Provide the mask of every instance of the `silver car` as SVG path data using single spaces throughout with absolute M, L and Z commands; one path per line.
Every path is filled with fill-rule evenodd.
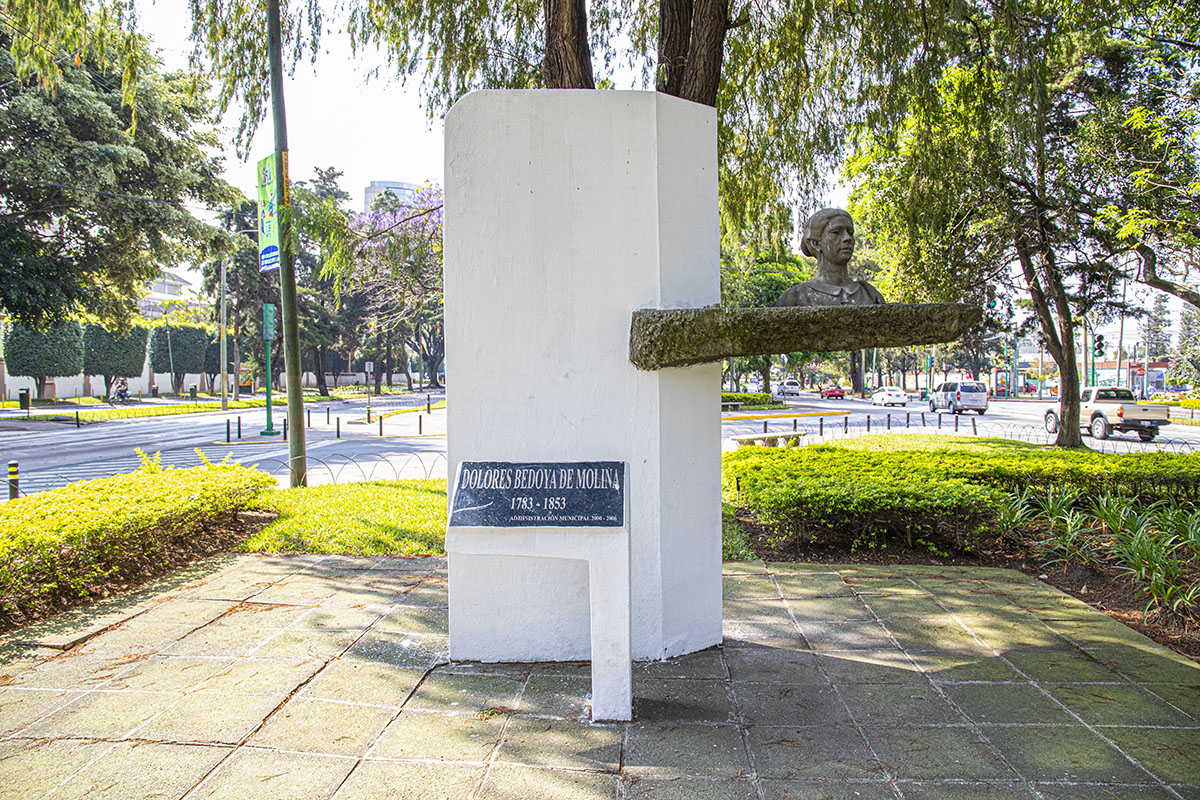
M 966 410 L 972 410 L 982 415 L 988 410 L 988 391 L 986 385 L 977 381 L 953 381 L 940 384 L 930 396 L 929 407 L 931 411 L 938 411 L 945 408 L 956 414 L 960 414 Z

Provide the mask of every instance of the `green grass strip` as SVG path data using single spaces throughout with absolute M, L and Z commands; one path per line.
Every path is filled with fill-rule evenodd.
M 258 500 L 260 509 L 276 511 L 280 516 L 240 547 L 245 552 L 342 554 L 363 556 L 443 554 L 447 507 L 447 482 L 443 479 L 394 481 L 293 488 L 264 495 Z
M 84 421 L 100 421 L 214 412 L 222 410 L 220 401 L 205 402 L 139 407 L 123 407 L 79 412 L 80 419 Z M 72 418 L 69 412 L 56 414 L 34 414 L 27 417 L 9 417 L 4 419 L 11 421 L 52 421 Z M 229 410 L 264 408 L 267 402 L 263 399 L 228 401 Z M 328 402 L 337 400 L 334 397 L 315 396 L 305 398 L 305 403 Z M 272 400 L 272 408 L 286 408 L 286 402 Z

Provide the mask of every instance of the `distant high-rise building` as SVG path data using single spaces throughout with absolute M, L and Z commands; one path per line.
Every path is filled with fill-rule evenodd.
M 364 212 L 369 210 L 375 197 L 385 191 L 390 190 L 401 202 L 406 201 L 412 197 L 420 187 L 414 184 L 397 181 L 372 181 L 364 190 Z

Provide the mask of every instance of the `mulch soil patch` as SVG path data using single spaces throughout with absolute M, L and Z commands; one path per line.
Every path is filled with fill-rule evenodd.
M 1038 579 L 1074 597 L 1174 651 L 1200 661 L 1200 628 L 1177 617 L 1153 613 L 1144 619 L 1143 614 L 1148 598 L 1138 592 L 1127 578 L 1076 564 L 1064 568 L 1057 564 L 1046 564 L 1024 545 L 1009 539 L 994 540 L 979 548 L 966 552 L 952 550 L 950 545 L 934 554 L 928 547 L 908 547 L 903 538 L 888 539 L 885 547 L 857 547 L 850 536 L 840 541 L 834 532 L 823 532 L 814 543 L 798 536 L 780 544 L 770 544 L 771 534 L 746 512 L 739 510 L 738 521 L 750 534 L 757 556 L 767 561 L 844 564 L 896 565 L 901 564 L 995 567 L 1014 569 Z

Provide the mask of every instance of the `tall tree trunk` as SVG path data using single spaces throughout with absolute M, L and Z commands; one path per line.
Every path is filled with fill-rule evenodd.
M 327 385 L 325 369 L 325 350 L 323 346 L 318 345 L 314 345 L 312 349 L 312 357 L 318 395 L 325 396 L 329 395 Z
M 728 16 L 729 0 L 697 0 L 692 21 L 692 27 L 687 58 L 687 66 L 680 95 L 683 99 L 715 107 L 719 88 L 725 36 L 730 26 Z
M 240 399 L 241 381 L 241 366 L 242 362 L 241 351 L 236 335 L 233 340 L 234 356 L 234 386 L 233 399 L 236 401 Z
M 386 344 L 386 349 L 384 361 L 384 367 L 386 375 L 386 381 L 390 390 L 393 386 L 392 353 L 393 344 L 390 335 Z
M 545 57 L 542 66 L 543 79 L 547 88 L 572 88 L 595 89 L 593 76 L 590 49 L 587 36 L 587 16 L 585 0 L 543 0 L 546 35 Z
M 660 0 L 660 17 L 658 63 L 658 72 L 656 80 L 656 87 L 658 91 L 679 97 L 682 92 L 691 35 L 694 0 Z
M 383 364 L 377 361 L 375 365 L 374 382 L 374 392 L 377 396 L 381 394 L 382 378 L 382 369 Z M 382 348 L 382 332 L 377 330 L 376 337 L 376 353 L 380 352 Z

